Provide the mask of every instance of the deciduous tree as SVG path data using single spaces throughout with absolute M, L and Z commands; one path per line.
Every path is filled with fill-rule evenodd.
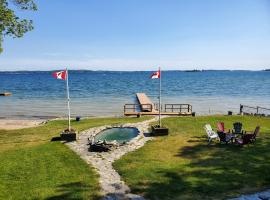
M 36 11 L 37 7 L 34 1 L 35 0 L 0 0 L 0 53 L 3 51 L 2 46 L 3 40 L 5 36 L 10 36 L 14 38 L 22 37 L 25 33 L 32 30 L 33 28 L 33 24 L 32 20 L 24 19 L 22 19 L 16 15 L 15 11 L 16 9 L 25 10 L 29 10 Z M 11 3 L 13 5 L 14 5 L 12 10 L 11 5 Z

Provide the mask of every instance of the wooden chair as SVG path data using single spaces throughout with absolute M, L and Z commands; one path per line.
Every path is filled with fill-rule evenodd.
M 218 122 L 217 125 L 217 132 L 219 132 L 230 133 L 232 131 L 229 129 L 226 130 L 225 127 L 224 122 Z
M 236 140 L 236 143 L 239 145 L 243 146 L 243 145 L 252 143 L 256 141 L 256 137 L 258 136 L 260 130 L 260 126 L 257 126 L 254 131 L 255 132 L 248 133 L 250 132 L 245 132 L 247 133 L 243 134 L 242 138 Z
M 242 129 L 243 126 L 241 122 L 235 122 L 233 125 L 234 129 L 233 127 L 232 133 L 235 134 L 239 134 L 243 135 L 244 131 Z
M 208 140 L 208 144 L 210 144 L 210 142 L 214 139 L 219 139 L 219 137 L 217 133 L 213 131 L 211 125 L 210 124 L 206 124 L 204 127 L 205 130 L 207 134 Z
M 229 131 L 225 131 L 225 129 L 224 122 L 218 122 L 217 125 L 217 133 L 220 139 L 221 144 L 222 143 L 224 143 L 229 144 L 227 143 L 232 142 L 235 137 L 234 134 L 230 134 L 230 129 Z
M 258 136 L 260 130 L 260 126 L 257 126 L 254 131 L 255 132 L 245 132 L 244 136 L 245 135 L 248 137 L 250 137 L 251 142 L 255 142 L 256 141 L 256 137 Z

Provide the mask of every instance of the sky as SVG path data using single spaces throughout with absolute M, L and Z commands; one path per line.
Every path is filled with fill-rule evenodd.
M 270 0 L 160 0 L 41 0 L 37 0 L 38 12 L 33 12 L 26 11 L 17 13 L 22 17 L 33 19 L 35 28 L 32 32 L 27 32 L 23 38 L 15 39 L 5 36 L 3 45 L 4 51 L 0 56 L 0 70 L 51 70 L 66 67 L 71 69 L 108 70 L 152 70 L 159 66 L 165 70 L 210 69 L 234 69 L 257 70 L 270 68 Z

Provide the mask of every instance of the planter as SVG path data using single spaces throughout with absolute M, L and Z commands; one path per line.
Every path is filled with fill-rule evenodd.
M 64 130 L 60 135 L 62 141 L 66 141 L 68 142 L 75 141 L 76 139 L 76 131 L 72 129 L 70 131 L 68 130 Z
M 234 114 L 233 113 L 232 111 L 228 111 L 228 115 L 230 116 Z
M 169 134 L 169 129 L 165 127 L 161 127 L 158 125 L 154 125 L 153 127 L 152 125 L 152 130 L 151 135 L 156 136 L 164 136 Z

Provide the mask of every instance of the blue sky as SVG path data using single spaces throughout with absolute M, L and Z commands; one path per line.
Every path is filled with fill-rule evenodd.
M 0 56 L 0 70 L 52 70 L 67 66 L 72 69 L 109 70 L 151 70 L 156 66 L 160 66 L 164 69 L 247 69 L 255 70 L 270 68 L 270 0 L 157 0 L 37 0 L 39 10 L 35 13 L 21 12 L 20 15 L 34 20 L 35 29 L 19 39 L 5 38 L 4 43 L 4 51 Z

